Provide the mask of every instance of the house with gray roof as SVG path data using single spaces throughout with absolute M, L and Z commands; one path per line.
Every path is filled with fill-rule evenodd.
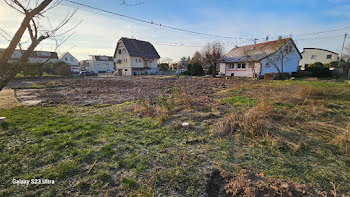
M 154 46 L 150 43 L 146 41 L 137 40 L 123 37 L 118 42 L 115 51 L 114 55 L 114 59 L 116 66 L 116 70 L 115 74 L 121 76 L 146 75 L 156 74 L 158 71 L 158 61 L 160 57 Z
M 298 71 L 298 67 L 301 55 L 293 40 L 291 38 L 281 39 L 255 44 L 243 46 L 238 47 L 238 45 L 234 48 L 223 57 L 220 62 L 220 73 L 226 76 L 249 77 L 257 77 L 260 75 L 262 76 L 266 73 L 290 73 Z

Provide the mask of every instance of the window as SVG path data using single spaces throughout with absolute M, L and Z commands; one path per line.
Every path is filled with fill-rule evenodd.
M 327 59 L 332 59 L 332 55 L 327 55 Z
M 125 73 L 126 72 L 129 70 L 125 69 Z
M 265 65 L 268 66 L 271 64 L 268 62 L 267 61 Z
M 65 61 L 68 61 L 67 57 L 65 57 Z
M 229 64 L 229 69 L 234 69 L 234 64 Z
M 246 68 L 246 64 L 241 64 L 242 69 L 245 69 Z
M 122 64 L 122 60 L 120 58 L 118 61 L 117 59 L 117 64 Z
M 242 64 L 237 64 L 237 69 L 241 69 L 242 68 Z
M 316 55 L 312 55 L 311 58 L 312 59 L 316 59 Z
M 122 50 L 120 48 L 118 51 L 118 54 L 121 54 Z

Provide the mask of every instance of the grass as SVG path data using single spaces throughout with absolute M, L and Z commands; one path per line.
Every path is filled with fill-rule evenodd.
M 14 91 L 10 89 L 4 89 L 0 91 L 0 110 L 3 109 L 9 109 L 18 106 L 20 106 L 20 104 L 17 100 L 14 94 Z
M 214 169 L 221 169 L 228 173 L 235 173 L 244 168 L 251 169 L 255 172 L 262 172 L 269 177 L 281 178 L 308 184 L 315 188 L 330 193 L 333 188 L 332 183 L 337 184 L 337 194 L 349 194 L 350 166 L 348 123 L 350 119 L 350 100 L 348 100 L 348 85 L 332 82 L 278 81 L 269 81 L 229 90 L 216 99 L 221 102 L 212 104 L 208 111 L 197 107 L 197 100 L 175 88 L 170 96 L 158 99 L 155 103 L 141 102 L 129 102 L 119 105 L 76 106 L 56 105 L 45 107 L 14 107 L 0 110 L 0 116 L 7 116 L 8 123 L 1 126 L 0 137 L 0 196 L 20 195 L 25 196 L 99 195 L 154 196 L 201 196 L 205 194 L 206 176 Z M 12 179 L 31 179 L 43 178 L 56 180 L 56 185 L 43 185 L 17 186 L 12 184 Z M 190 120 L 192 127 L 186 128 L 179 126 L 184 120 Z M 226 135 L 216 135 L 222 130 Z M 312 108 L 317 110 L 323 113 L 315 113 Z

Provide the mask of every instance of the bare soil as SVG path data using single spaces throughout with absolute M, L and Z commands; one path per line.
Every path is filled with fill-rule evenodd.
M 245 83 L 256 83 L 253 81 L 231 80 L 196 77 L 186 78 L 182 78 L 170 77 L 166 78 L 156 77 L 120 77 L 116 78 L 87 78 L 46 80 L 38 81 L 29 81 L 10 84 L 15 88 L 19 100 L 23 103 L 30 103 L 30 101 L 42 101 L 40 102 L 33 102 L 40 105 L 59 104 L 88 105 L 107 104 L 120 104 L 129 101 L 133 101 L 141 99 L 150 101 L 158 99 L 161 96 L 165 96 L 171 93 L 175 87 L 185 93 L 197 98 L 204 97 L 207 99 L 211 97 L 216 93 L 222 90 L 236 86 Z
M 299 184 L 288 181 L 269 178 L 266 177 L 262 174 L 256 174 L 248 170 L 244 169 L 240 171 L 237 175 L 229 174 L 228 175 L 216 169 L 209 175 L 207 182 L 207 192 L 208 196 L 214 197 L 249 196 L 247 197 L 264 196 L 326 196 L 326 195 L 312 189 L 303 184 Z

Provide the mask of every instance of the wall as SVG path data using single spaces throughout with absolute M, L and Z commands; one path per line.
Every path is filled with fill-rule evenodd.
M 235 77 L 253 77 L 253 69 L 254 67 L 248 65 L 247 64 L 245 69 L 238 69 L 237 67 L 237 63 L 232 63 L 228 64 L 224 63 L 220 63 L 220 73 L 224 73 L 226 77 L 227 76 L 231 76 L 231 74 L 234 74 Z M 259 63 L 255 63 L 255 72 L 258 73 L 259 71 L 260 65 Z M 230 64 L 235 64 L 234 69 L 232 69 L 230 68 Z
M 293 45 L 292 51 L 284 58 L 283 72 L 289 73 L 292 74 L 292 72 L 297 72 L 300 59 L 300 56 L 297 50 Z M 262 68 L 261 75 L 263 75 L 266 73 L 278 73 L 278 71 L 274 65 L 270 63 L 272 62 L 267 58 L 266 58 L 261 61 Z M 270 56 L 270 59 L 275 59 L 273 60 L 280 59 L 278 53 L 278 52 Z M 280 61 L 277 63 L 280 70 L 282 71 L 281 66 L 281 61 Z M 286 47 L 287 45 L 283 46 Z
M 96 72 L 97 73 L 102 71 L 103 72 L 107 71 L 108 70 L 114 71 L 114 62 L 112 61 L 96 61 L 95 57 L 93 56 L 92 55 L 92 59 L 90 63 L 92 65 L 89 65 L 90 69 L 90 71 Z
M 59 61 L 62 61 L 66 63 L 71 66 L 75 66 L 79 65 L 79 61 L 73 56 L 69 53 L 65 53 L 65 54 L 61 59 L 60 57 Z
M 122 75 L 129 76 L 131 75 L 131 68 L 132 60 L 129 54 L 122 41 L 119 41 L 117 45 L 116 53 L 114 58 L 115 60 L 117 74 L 119 69 L 122 69 Z M 121 54 L 119 54 L 119 50 L 121 50 Z M 118 60 L 121 60 L 120 64 L 119 62 L 118 64 Z
M 303 70 L 305 67 L 305 65 L 312 64 L 318 62 L 320 62 L 324 64 L 329 63 L 334 61 L 338 61 L 338 59 L 339 55 L 326 51 L 318 49 L 304 49 L 303 53 L 302 54 L 303 57 L 299 64 L 302 68 Z M 332 57 L 331 59 L 327 59 L 327 55 L 332 55 Z M 312 56 L 315 55 L 315 59 L 312 59 Z

